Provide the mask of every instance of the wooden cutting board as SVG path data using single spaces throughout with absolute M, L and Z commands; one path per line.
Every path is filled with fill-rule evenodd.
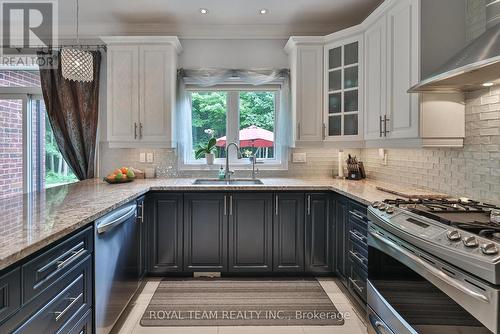
M 447 198 L 451 197 L 451 196 L 443 194 L 433 193 L 432 192 L 426 193 L 426 191 L 422 190 L 414 190 L 406 192 L 401 191 L 387 188 L 379 186 L 377 186 L 376 189 L 385 192 L 398 196 L 405 198 L 412 198 L 419 199 L 423 198 L 432 199 Z

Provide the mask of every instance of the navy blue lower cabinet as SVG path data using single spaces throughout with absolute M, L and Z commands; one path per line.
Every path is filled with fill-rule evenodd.
M 138 274 L 140 278 L 144 277 L 147 271 L 147 223 L 145 205 L 145 197 L 143 196 L 136 200 L 137 206 L 137 223 L 140 224 L 138 229 L 140 235 L 138 239 L 140 244 L 138 248 L 139 249 L 138 256 L 138 260 L 139 264 L 138 266 L 139 270 Z
M 15 269 L 7 273 L 0 277 L 0 323 L 2 322 L 14 313 L 21 308 L 21 272 L 20 268 L 15 268 Z
M 228 265 L 227 260 L 228 238 L 228 233 L 227 229 L 228 221 L 228 203 L 229 195 L 218 193 L 195 193 L 191 194 L 185 194 L 184 199 L 184 272 L 201 272 L 205 271 L 216 272 L 226 272 Z
M 51 296 L 45 304 L 29 319 L 13 332 L 16 333 L 53 333 L 60 332 L 64 333 L 69 332 L 85 313 L 90 310 L 92 303 L 92 295 L 91 291 L 92 281 L 92 264 L 90 258 L 78 266 L 66 277 L 49 289 L 48 291 L 52 292 Z
M 1 306 L 0 311 L 0 333 L 69 333 L 86 314 L 90 314 L 90 323 L 92 323 L 93 315 L 92 311 L 93 297 L 93 263 L 92 258 L 93 248 L 92 237 L 94 228 L 90 227 L 66 238 L 62 241 L 50 246 L 9 269 L 0 275 L 0 295 Z M 25 296 L 24 300 L 20 297 Z
M 218 192 L 176 194 L 158 192 L 149 194 L 146 199 L 148 235 L 148 269 L 150 274 L 163 275 L 168 273 L 211 272 L 236 273 L 263 273 L 276 272 L 324 274 L 332 273 L 333 263 L 333 253 L 331 195 L 326 193 L 313 193 L 309 194 L 286 192 L 275 193 L 249 192 L 234 193 Z
M 304 241 L 305 236 L 304 229 L 304 193 L 276 193 L 274 196 L 273 221 L 273 272 L 304 272 Z
M 69 334 L 91 334 L 95 331 L 93 331 L 92 311 L 90 309 L 76 324 L 68 333 Z
M 366 304 L 366 292 L 368 260 L 367 229 L 368 222 L 367 213 L 367 207 L 361 204 L 351 200 L 349 203 L 348 223 L 349 229 L 349 234 L 347 240 L 347 254 L 349 261 L 349 269 L 347 279 L 347 285 L 351 293 L 360 303 L 362 305 Z
M 305 223 L 305 271 L 314 274 L 328 274 L 332 272 L 332 255 L 333 251 L 332 232 L 332 224 L 330 224 L 331 207 L 330 194 L 322 193 L 309 193 L 305 195 L 306 202 Z
M 334 194 L 332 204 L 334 212 L 333 215 L 334 218 L 332 224 L 334 228 L 335 242 L 335 258 L 334 265 L 335 263 L 334 271 L 344 284 L 347 285 L 347 280 L 350 270 L 350 266 L 348 254 L 349 226 L 349 200 L 344 196 Z
M 161 275 L 170 272 L 183 272 L 183 195 L 170 193 L 153 193 L 147 195 L 146 205 L 148 230 L 148 270 L 150 274 Z
M 229 237 L 229 272 L 271 272 L 273 268 L 272 263 L 272 249 L 273 195 L 269 193 L 237 193 L 229 195 L 228 199 Z
M 52 284 L 69 270 L 73 265 L 93 252 L 93 236 L 88 229 L 76 234 L 53 246 L 48 250 L 30 260 L 22 266 L 23 294 L 23 302 L 26 303 L 37 296 L 42 291 Z

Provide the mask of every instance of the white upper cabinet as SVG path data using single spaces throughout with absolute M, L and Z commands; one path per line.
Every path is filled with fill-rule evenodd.
M 176 60 L 176 53 L 172 47 L 164 45 L 149 45 L 145 46 L 140 46 L 139 66 L 140 70 L 139 80 L 140 84 L 140 109 L 139 116 L 141 129 L 140 130 L 141 140 L 146 142 L 171 144 L 172 138 L 171 128 L 172 122 L 172 116 L 174 112 L 176 76 L 177 67 Z
M 446 147 L 463 145 L 465 123 L 463 122 L 465 110 L 462 94 L 416 94 L 408 93 L 408 89 L 418 83 L 422 79 L 424 69 L 428 72 L 440 65 L 461 48 L 460 35 L 465 33 L 451 23 L 461 20 L 458 14 L 464 11 L 463 5 L 458 7 L 455 0 L 441 0 L 443 3 L 429 1 L 425 2 L 418 0 L 388 0 L 363 22 L 365 45 L 365 106 L 365 119 L 364 136 L 367 146 L 406 146 L 419 147 L 423 146 Z M 441 42 L 448 36 L 453 42 Z M 441 21 L 431 17 L 443 17 Z
M 139 121 L 138 67 L 139 51 L 137 47 L 133 46 L 121 46 L 108 47 L 107 56 L 107 134 L 108 141 L 119 142 L 129 142 L 136 139 Z
M 428 1 L 416 0 L 386 0 L 366 19 L 359 25 L 322 37 L 291 37 L 286 47 L 291 59 L 292 101 L 296 125 L 296 142 L 308 141 L 344 147 L 457 147 L 462 146 L 465 133 L 463 94 L 459 93 L 439 94 L 408 94 L 409 89 L 438 68 L 465 45 L 465 10 L 463 1 L 451 0 Z M 322 42 L 324 46 L 323 65 L 323 93 L 319 93 L 319 55 L 315 53 Z M 323 113 L 319 113 L 319 98 L 323 99 Z
M 363 130 L 362 126 L 363 122 L 363 75 L 362 57 L 363 53 L 363 44 L 362 35 L 351 37 L 347 37 L 330 43 L 325 46 L 324 65 L 325 70 L 324 109 L 324 120 L 325 124 L 326 140 L 331 141 L 354 141 L 362 139 Z
M 389 65 L 388 69 L 387 78 L 388 95 L 387 116 L 383 121 L 384 129 L 384 135 L 390 138 L 417 138 L 419 135 L 419 98 L 418 94 L 411 94 L 407 92 L 409 88 L 418 83 L 420 78 L 419 69 L 419 14 L 418 1 L 410 0 L 398 0 L 395 6 L 389 10 L 387 17 L 388 31 L 387 35 L 388 39 L 387 44 L 388 48 L 387 59 Z
M 365 133 L 365 140 L 381 139 L 384 135 L 383 121 L 387 118 L 387 46 L 387 22 L 384 16 L 365 31 L 365 100 L 366 110 L 364 135 Z
M 175 106 L 177 59 L 177 55 L 180 50 L 180 44 L 176 37 L 101 37 L 108 47 L 107 60 L 107 137 L 110 147 L 130 148 L 139 147 L 150 147 L 169 148 L 175 146 L 173 123 L 173 118 Z
M 286 46 L 286 50 L 290 57 L 292 108 L 292 114 L 295 121 L 294 138 L 296 142 L 321 142 L 324 138 L 324 130 L 322 113 L 323 107 L 323 43 L 319 43 L 313 38 L 306 38 L 291 39 Z

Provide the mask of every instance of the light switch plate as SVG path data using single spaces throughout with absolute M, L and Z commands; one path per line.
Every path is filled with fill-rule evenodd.
M 295 163 L 306 163 L 307 161 L 307 153 L 293 153 L 292 156 L 292 162 Z
M 140 152 L 140 157 L 139 159 L 141 163 L 145 163 L 146 161 L 146 153 L 142 152 L 141 154 Z
M 147 163 L 152 163 L 154 162 L 154 158 L 153 153 L 147 153 Z

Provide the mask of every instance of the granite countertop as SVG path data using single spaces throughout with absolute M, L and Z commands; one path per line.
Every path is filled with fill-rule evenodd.
M 7 198 L 0 201 L 0 209 L 2 213 L 0 220 L 0 270 L 5 268 L 82 227 L 90 224 L 95 220 L 116 208 L 150 191 L 312 191 L 335 191 L 352 199 L 367 205 L 375 201 L 379 201 L 397 196 L 375 189 L 378 185 L 404 192 L 416 194 L 423 194 L 421 190 L 399 187 L 369 180 L 357 181 L 337 180 L 333 179 L 323 180 L 315 180 L 275 178 L 262 180 L 264 185 L 237 186 L 215 185 L 192 185 L 194 179 L 164 179 L 136 180 L 130 183 L 110 185 L 100 180 L 94 179 L 48 189 L 43 192 Z

